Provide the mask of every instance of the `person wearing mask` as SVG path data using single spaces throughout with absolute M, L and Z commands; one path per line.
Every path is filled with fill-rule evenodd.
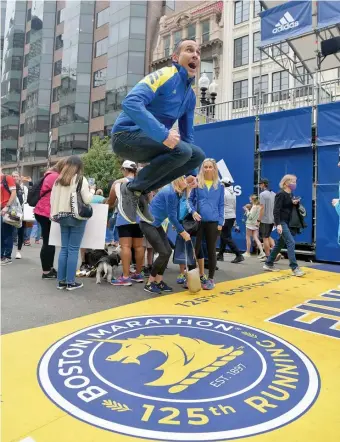
M 123 158 L 142 163 L 148 163 L 138 174 L 132 182 L 122 184 L 119 201 L 121 214 L 127 221 L 136 223 L 137 213 L 144 222 L 153 222 L 148 209 L 148 201 L 146 196 L 150 191 L 162 188 L 179 177 L 189 175 L 186 179 L 189 185 L 196 184 L 196 179 L 189 174 L 200 165 L 205 157 L 204 152 L 198 147 L 194 145 L 194 131 L 193 126 L 196 103 L 196 97 L 192 87 L 200 62 L 200 46 L 195 40 L 186 39 L 180 41 L 176 44 L 172 58 L 172 66 L 163 68 L 146 76 L 130 91 L 122 103 L 123 111 L 116 120 L 112 130 L 112 145 L 114 153 Z M 178 120 L 179 132 L 171 127 Z
M 271 236 L 273 230 L 274 224 L 274 216 L 273 212 L 274 210 L 275 192 L 269 189 L 269 181 L 265 178 L 260 180 L 259 186 L 261 191 L 260 196 L 260 202 L 261 208 L 259 217 L 258 222 L 260 222 L 259 233 L 263 240 L 263 244 L 264 250 L 266 256 L 262 257 L 261 260 L 265 261 L 269 255 L 271 250 L 275 245 L 274 241 Z M 282 256 L 279 253 L 277 261 Z
M 64 166 L 61 170 L 53 186 L 50 199 L 51 203 L 51 218 L 60 224 L 61 238 L 61 248 L 58 261 L 58 289 L 74 290 L 83 287 L 83 283 L 75 282 L 79 250 L 86 226 L 87 220 L 80 220 L 75 218 L 72 213 L 71 204 L 71 194 L 76 191 L 80 179 L 82 183 L 80 191 L 84 204 L 90 204 L 95 193 L 94 188 L 90 188 L 88 181 L 83 175 L 83 162 L 79 156 L 70 156 L 65 162 Z
M 118 204 L 118 212 L 115 226 L 118 230 L 119 242 L 121 249 L 120 255 L 122 260 L 123 274 L 119 277 L 112 280 L 112 285 L 117 286 L 131 286 L 133 282 L 140 283 L 144 283 L 144 278 L 141 272 L 144 260 L 143 234 L 139 225 L 134 223 L 129 222 L 124 218 Z M 117 197 L 117 190 L 119 193 L 120 185 L 123 183 L 128 183 L 133 181 L 137 172 L 137 165 L 133 161 L 125 160 L 122 165 L 122 171 L 124 176 L 125 177 L 114 182 L 111 188 L 109 197 L 106 202 L 111 208 L 115 205 Z M 132 257 L 132 248 L 134 249 L 136 265 L 136 272 L 130 273 L 130 269 Z
M 40 257 L 42 269 L 42 279 L 57 279 L 57 272 L 54 268 L 55 246 L 49 244 L 49 239 L 51 223 L 50 216 L 51 218 L 51 193 L 53 186 L 65 164 L 65 159 L 60 159 L 55 165 L 45 172 L 43 181 L 40 192 L 40 198 L 34 210 L 35 218 L 40 223 L 43 243 L 40 253 Z
M 8 211 L 11 205 L 15 200 L 17 196 L 16 189 L 16 185 L 13 177 L 6 175 L 2 173 L 2 169 L 0 169 L 0 189 L 1 211 L 1 267 L 12 263 L 13 237 L 13 233 L 14 227 L 11 225 L 4 222 L 3 218 Z
M 300 202 L 300 198 L 294 198 L 293 193 L 297 186 L 297 176 L 288 174 L 281 179 L 279 186 L 281 190 L 275 195 L 274 210 L 274 222 L 277 228 L 277 232 L 280 236 L 265 263 L 263 269 L 267 271 L 278 271 L 274 264 L 276 258 L 281 249 L 286 245 L 289 262 L 290 267 L 294 276 L 300 277 L 304 275 L 304 272 L 299 268 L 295 254 L 295 240 L 289 226 L 294 205 L 298 206 Z
M 243 207 L 245 212 L 246 220 L 246 240 L 247 250 L 243 256 L 248 257 L 252 256 L 250 252 L 252 243 L 251 239 L 253 238 L 258 248 L 259 252 L 259 258 L 262 259 L 265 255 L 260 241 L 258 232 L 259 228 L 259 221 L 258 221 L 260 214 L 261 208 L 259 200 L 256 195 L 252 195 L 249 197 L 250 205 L 250 209 L 248 205 Z
M 167 235 L 162 225 L 167 218 L 186 242 L 190 240 L 190 235 L 184 229 L 178 218 L 180 197 L 187 188 L 187 183 L 184 177 L 180 177 L 160 190 L 153 198 L 150 205 L 151 212 L 154 218 L 153 225 L 142 221 L 140 223 L 140 227 L 146 238 L 153 248 L 154 253 L 158 255 L 153 264 L 148 281 L 143 290 L 153 294 L 158 294 L 162 292 L 171 292 L 174 290 L 163 281 L 163 276 L 168 264 L 172 251 Z
M 224 224 L 224 187 L 219 181 L 217 165 L 215 159 L 209 158 L 203 161 L 200 171 L 197 177 L 198 187 L 192 190 L 190 195 L 189 202 L 190 210 L 194 219 L 201 223 L 197 233 L 195 246 L 196 256 L 198 256 L 201 250 L 203 235 L 205 236 L 208 255 L 208 279 L 202 283 L 203 290 L 211 290 L 215 287 L 214 278 L 216 267 L 216 244 L 218 235 L 221 231 Z
M 23 212 L 23 207 L 27 200 L 27 195 L 28 191 L 27 187 L 23 185 L 22 179 L 20 175 L 17 171 L 15 171 L 11 173 L 14 180 L 15 180 L 16 186 L 17 197 Z M 17 229 L 17 252 L 15 258 L 17 259 L 22 259 L 21 252 L 24 241 L 24 232 L 26 228 L 26 223 L 24 220 L 21 227 Z
M 224 255 L 227 244 L 231 251 L 235 254 L 235 258 L 230 263 L 238 263 L 244 261 L 244 258 L 242 254 L 235 243 L 232 238 L 232 229 L 235 224 L 236 218 L 236 196 L 233 190 L 232 184 L 230 178 L 223 178 L 221 181 L 225 187 L 224 192 L 224 223 L 221 234 L 220 245 L 219 254 L 218 252 L 217 259 L 219 261 L 224 261 Z

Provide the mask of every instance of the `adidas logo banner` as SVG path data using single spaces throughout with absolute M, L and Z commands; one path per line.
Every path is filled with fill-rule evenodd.
M 291 1 L 267 10 L 260 13 L 261 21 L 261 46 L 265 46 L 269 44 L 277 43 L 291 37 L 295 37 L 312 30 L 312 1 L 308 0 L 303 1 Z

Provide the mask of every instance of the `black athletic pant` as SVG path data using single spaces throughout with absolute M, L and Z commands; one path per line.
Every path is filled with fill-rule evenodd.
M 216 267 L 216 260 L 217 262 L 216 253 L 216 243 L 219 232 L 218 229 L 218 222 L 201 222 L 200 228 L 197 233 L 196 239 L 195 250 L 197 257 L 201 249 L 202 240 L 204 234 L 206 242 L 208 254 L 208 262 L 209 276 L 208 274 L 209 279 L 213 279 Z
M 232 238 L 232 229 L 235 221 L 235 217 L 231 219 L 226 219 L 223 227 L 221 232 L 221 236 L 219 254 L 222 256 L 226 249 L 227 245 L 233 253 L 237 256 L 238 256 L 242 255 L 238 248 L 234 242 Z
M 25 222 L 22 222 L 22 226 L 19 228 L 17 230 L 18 243 L 17 248 L 18 251 L 21 251 L 23 243 L 24 243 L 24 231 L 26 226 Z
M 44 216 L 36 214 L 35 217 L 41 226 L 42 237 L 43 239 L 43 243 L 40 254 L 41 263 L 43 271 L 49 271 L 53 268 L 55 252 L 55 246 L 49 245 L 49 238 L 51 223 L 50 219 Z
M 151 245 L 155 253 L 159 254 L 156 260 L 154 262 L 150 274 L 152 277 L 156 277 L 158 275 L 163 275 L 165 271 L 172 253 L 172 249 L 169 243 L 167 235 L 162 226 L 158 227 L 155 227 L 147 223 L 142 221 L 140 223 L 140 227 L 144 235 Z

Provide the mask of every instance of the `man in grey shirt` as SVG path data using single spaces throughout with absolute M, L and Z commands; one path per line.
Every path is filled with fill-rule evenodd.
M 270 255 L 270 250 L 274 245 L 274 241 L 271 237 L 271 233 L 273 229 L 274 223 L 274 217 L 273 213 L 275 197 L 275 193 L 269 189 L 269 182 L 266 178 L 262 178 L 259 183 L 261 192 L 260 195 L 260 199 L 261 209 L 258 222 L 260 222 L 260 234 L 263 240 L 264 249 L 267 257 Z M 266 260 L 265 256 L 262 260 Z

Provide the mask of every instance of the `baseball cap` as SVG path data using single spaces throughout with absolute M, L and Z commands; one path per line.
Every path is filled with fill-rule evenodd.
M 137 167 L 136 163 L 129 160 L 125 160 L 122 165 L 122 168 L 131 169 L 135 169 L 136 171 Z
M 261 178 L 259 182 L 259 184 L 262 184 L 269 185 L 269 180 L 265 178 Z

